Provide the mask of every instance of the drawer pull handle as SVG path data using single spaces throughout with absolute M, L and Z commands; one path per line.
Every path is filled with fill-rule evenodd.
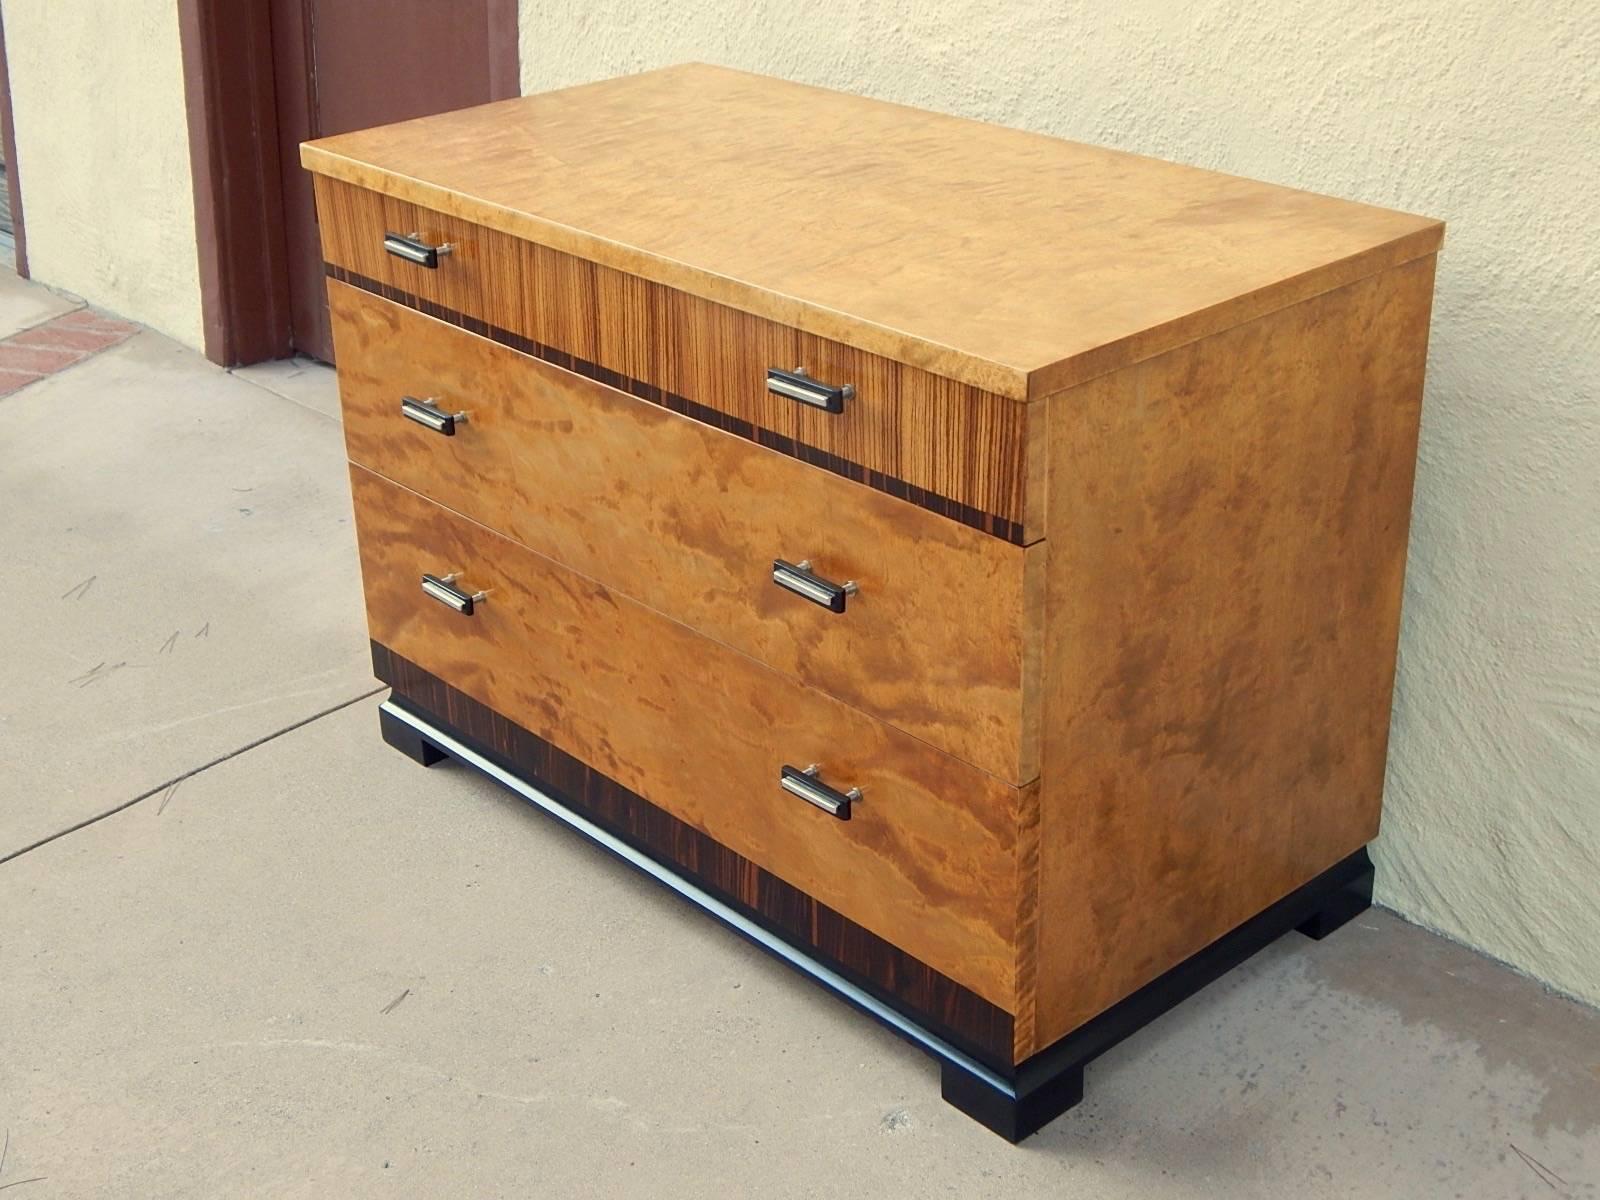
M 856 391 L 852 385 L 834 387 L 811 378 L 802 366 L 788 371 L 770 367 L 767 372 L 767 388 L 770 392 L 790 398 L 831 413 L 839 413 L 843 411 L 845 401 L 854 397 Z
M 455 436 L 457 424 L 465 424 L 469 418 L 465 411 L 449 413 L 440 408 L 436 398 L 418 398 L 407 396 L 402 398 L 401 412 L 404 417 L 432 431 L 448 437 Z
M 783 789 L 841 820 L 850 820 L 852 804 L 861 799 L 862 794 L 859 788 L 852 788 L 843 793 L 823 783 L 820 778 L 820 766 L 813 764 L 803 769 L 798 769 L 788 765 L 781 766 L 780 784 Z
M 384 249 L 391 255 L 428 269 L 438 269 L 439 258 L 451 254 L 455 248 L 451 243 L 433 245 L 424 240 L 421 234 L 415 232 L 407 234 L 387 232 L 384 239 Z
M 473 616 L 476 605 L 486 601 L 487 593 L 483 591 L 470 594 L 452 585 L 460 578 L 460 573 L 456 572 L 441 576 L 426 574 L 422 575 L 422 589 L 425 594 L 465 616 Z
M 856 594 L 859 589 L 855 580 L 837 584 L 822 578 L 814 573 L 809 559 L 793 564 L 779 558 L 773 561 L 772 578 L 776 584 L 818 605 L 837 613 L 845 613 L 848 596 Z

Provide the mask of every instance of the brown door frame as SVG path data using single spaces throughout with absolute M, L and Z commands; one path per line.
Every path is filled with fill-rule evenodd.
M 215 364 L 233 366 L 287 356 L 291 351 L 287 264 L 283 246 L 283 209 L 278 158 L 276 102 L 273 82 L 268 0 L 179 0 L 178 6 L 194 195 L 205 353 Z
M 195 214 L 206 356 L 221 366 L 235 366 L 288 356 L 293 347 L 274 45 L 270 0 L 179 0 L 178 7 L 195 201 Z M 496 96 L 514 96 L 520 92 L 517 0 L 487 0 L 490 29 L 496 32 L 490 82 Z
M 14 233 L 16 273 L 23 278 L 30 278 L 28 265 L 12 108 L 8 63 L 5 46 L 3 20 L 0 18 L 0 138 L 3 142 L 7 186 Z

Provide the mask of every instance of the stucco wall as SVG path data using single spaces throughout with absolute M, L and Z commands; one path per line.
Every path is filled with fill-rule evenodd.
M 1091 3 L 845 0 L 729 5 L 708 0 L 522 0 L 523 90 L 531 92 L 688 59 L 713 61 L 1442 217 L 1451 223 L 1439 273 L 1379 875 L 1381 902 L 1592 1002 L 1600 1002 L 1600 315 L 1600 13 L 1589 0 L 1369 0 L 1347 5 L 1308 0 Z
M 36 280 L 74 292 L 94 303 L 150 325 L 193 347 L 202 345 L 202 326 L 193 196 L 176 5 L 170 0 L 4 0 L 2 6 L 30 272 Z

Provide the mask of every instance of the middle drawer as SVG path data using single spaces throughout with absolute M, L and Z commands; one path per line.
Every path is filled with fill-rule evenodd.
M 1037 771 L 1024 720 L 1024 563 L 1043 543 L 1027 550 L 343 284 L 329 286 L 349 458 L 780 671 L 1012 783 L 1028 782 Z M 836 584 L 855 583 L 836 612 L 774 582 L 774 560 L 809 564 L 812 576 Z M 404 397 L 433 401 L 439 413 L 467 412 L 450 437 L 402 415 Z

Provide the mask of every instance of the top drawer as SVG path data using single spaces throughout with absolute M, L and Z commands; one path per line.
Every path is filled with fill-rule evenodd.
M 1040 535 L 1023 511 L 1030 446 L 1030 406 L 562 253 L 320 175 L 315 181 L 324 249 L 331 275 L 528 353 L 1022 546 Z M 768 391 L 767 370 L 798 368 L 820 382 L 854 389 L 838 413 Z M 384 250 L 386 233 L 416 234 L 427 243 L 452 245 L 434 268 L 405 260 Z

